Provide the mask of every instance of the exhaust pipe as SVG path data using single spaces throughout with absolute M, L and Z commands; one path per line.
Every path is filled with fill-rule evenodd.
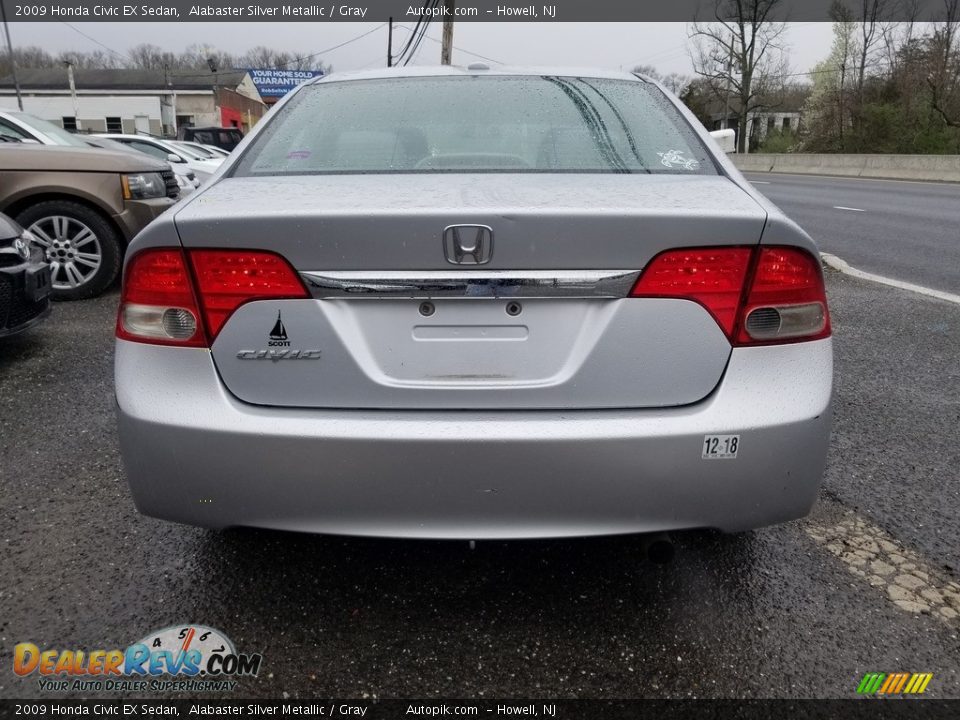
M 675 548 L 672 540 L 668 534 L 664 533 L 656 533 L 644 537 L 642 548 L 647 559 L 652 563 L 660 565 L 667 564 L 673 560 L 675 553 Z

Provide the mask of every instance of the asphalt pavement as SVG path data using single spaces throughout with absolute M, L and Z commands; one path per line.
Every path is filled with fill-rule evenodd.
M 745 173 L 748 179 L 813 237 L 822 251 L 837 255 L 858 269 L 947 292 L 960 293 L 960 184 L 934 183 L 760 173 Z
M 805 520 L 734 536 L 703 532 L 681 534 L 674 563 L 657 567 L 644 562 L 637 538 L 520 542 L 434 542 L 331 538 L 262 531 L 212 532 L 141 517 L 133 507 L 118 457 L 112 382 L 112 335 L 117 293 L 91 301 L 57 304 L 50 319 L 29 333 L 0 344 L 0 697 L 37 697 L 37 678 L 20 679 L 10 672 L 13 645 L 24 641 L 57 648 L 123 648 L 153 630 L 188 621 L 221 629 L 244 652 L 263 652 L 264 664 L 258 678 L 242 680 L 233 697 L 601 697 L 852 697 L 865 672 L 933 672 L 928 697 L 960 697 L 960 442 L 960 306 L 827 271 L 836 342 L 836 424 L 823 491 L 813 514 Z M 835 247 L 853 263 L 864 260 Z

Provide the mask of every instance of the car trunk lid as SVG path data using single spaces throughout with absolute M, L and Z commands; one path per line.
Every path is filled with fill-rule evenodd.
M 732 181 L 724 177 L 667 175 L 528 174 L 343 175 L 225 179 L 184 206 L 175 219 L 185 247 L 268 249 L 283 255 L 306 281 L 312 299 L 258 301 L 241 306 L 224 325 L 212 348 L 224 384 L 241 400 L 262 405 L 329 408 L 474 409 L 660 407 L 690 404 L 708 395 L 720 380 L 730 353 L 729 341 L 706 308 L 685 299 L 626 297 L 636 277 L 655 255 L 672 248 L 757 244 L 766 218 L 764 210 Z M 458 255 L 445 228 L 469 224 L 455 241 L 468 250 Z M 475 249 L 477 228 L 489 228 L 489 247 Z

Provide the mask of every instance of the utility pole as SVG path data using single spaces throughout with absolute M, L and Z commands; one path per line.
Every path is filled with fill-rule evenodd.
M 392 46 L 393 24 L 393 20 L 392 16 L 388 18 L 388 32 L 387 55 L 387 68 L 392 67 Z
M 79 115 L 79 106 L 76 92 L 73 68 L 73 62 L 69 60 L 65 60 L 64 63 L 67 69 L 68 80 L 74 113 L 74 119 L 77 131 L 81 131 L 81 127 Z
M 451 65 L 453 38 L 453 16 L 455 5 L 455 0 L 444 0 L 444 16 L 442 37 L 441 60 L 441 65 Z
M 214 120 L 218 126 L 223 123 L 222 114 L 222 108 L 218 94 L 218 67 L 216 59 L 212 55 L 208 55 L 206 59 L 207 64 L 210 70 L 213 74 L 213 85 L 212 89 L 213 95 L 213 114 Z
M 725 97 L 725 110 L 721 129 L 726 129 L 729 121 L 731 83 L 734 43 L 735 41 L 733 32 L 731 30 L 731 42 L 729 48 L 726 69 L 726 77 L 725 82 L 726 86 Z
M 0 0 L 0 13 L 2 13 L 2 18 L 4 26 L 7 47 L 10 59 L 11 73 L 14 83 L 19 109 L 21 112 L 24 110 L 21 92 L 16 70 L 16 65 L 7 20 L 4 1 Z
M 172 130 L 173 137 L 177 137 L 178 131 L 176 116 L 176 93 L 172 88 L 172 84 L 169 73 L 169 66 L 166 62 L 164 65 L 164 70 L 165 84 L 168 90 L 168 97 L 170 101 L 170 115 L 171 121 L 170 126 Z M 162 118 L 161 116 L 161 127 L 163 127 Z

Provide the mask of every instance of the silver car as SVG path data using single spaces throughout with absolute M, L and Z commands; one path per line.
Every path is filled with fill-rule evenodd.
M 805 516 L 815 499 L 825 462 L 831 418 L 832 342 L 821 267 L 812 239 L 746 182 L 676 97 L 646 78 L 618 72 L 517 70 L 473 66 L 335 74 L 298 87 L 248 136 L 205 187 L 153 223 L 134 240 L 127 255 L 117 329 L 116 380 L 121 448 L 135 504 L 146 515 L 213 528 L 252 526 L 332 534 L 467 539 L 597 535 L 708 527 L 737 532 Z

